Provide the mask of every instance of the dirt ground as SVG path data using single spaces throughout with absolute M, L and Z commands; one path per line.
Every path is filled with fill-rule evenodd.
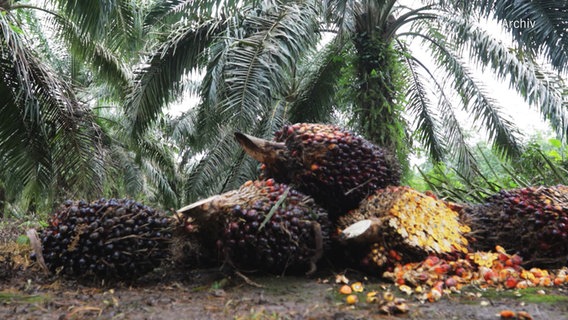
M 478 288 L 469 288 L 461 293 L 444 296 L 440 301 L 433 303 L 422 303 L 402 293 L 393 285 L 383 280 L 349 270 L 334 270 L 324 262 L 317 274 L 310 277 L 249 274 L 244 277 L 217 269 L 189 270 L 161 269 L 134 284 L 117 283 L 83 283 L 50 275 L 46 275 L 33 266 L 24 268 L 28 264 L 26 244 L 16 245 L 19 230 L 0 225 L 0 319 L 339 319 L 343 320 L 352 319 L 499 319 L 498 315 L 502 310 L 525 311 L 535 319 L 568 319 L 568 285 L 552 288 L 535 288 L 518 291 L 508 291 L 482 290 Z M 405 298 L 410 311 L 396 316 L 381 314 L 378 305 L 364 302 L 365 293 L 372 290 L 383 292 L 391 290 L 396 296 Z M 351 281 L 362 281 L 366 290 L 360 294 L 360 301 L 354 306 L 348 306 L 338 291 L 339 285 L 335 281 L 337 273 L 344 273 Z

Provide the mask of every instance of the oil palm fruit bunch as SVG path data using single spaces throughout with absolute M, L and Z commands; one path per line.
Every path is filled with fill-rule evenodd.
M 466 236 L 470 231 L 469 227 L 460 222 L 458 212 L 454 210 L 443 201 L 404 186 L 389 186 L 376 192 L 361 202 L 360 206 L 338 220 L 338 226 L 341 230 L 340 237 L 346 244 L 352 254 L 352 258 L 358 259 L 363 266 L 374 268 L 388 267 L 401 262 L 419 261 L 429 254 L 455 256 L 467 253 L 468 241 Z
M 475 240 L 472 244 L 476 250 L 490 250 L 497 245 L 504 247 L 506 251 L 520 254 L 523 258 L 525 266 L 559 267 L 568 264 L 568 187 L 561 185 L 548 187 L 531 187 L 509 190 L 503 190 L 487 198 L 483 204 L 464 207 L 461 214 L 463 220 L 471 226 L 474 231 Z
M 274 141 L 269 141 L 238 133 L 235 134 L 237 140 L 248 154 L 257 160 L 263 163 L 265 177 L 274 179 L 279 182 L 291 184 L 303 192 L 313 197 L 319 205 L 327 209 L 333 219 L 356 207 L 360 201 L 378 189 L 391 185 L 398 185 L 401 173 L 400 166 L 395 156 L 386 150 L 371 143 L 361 137 L 334 125 L 299 123 L 291 125 L 287 125 L 275 133 Z
M 39 233 L 42 246 L 42 255 L 50 271 L 66 275 L 83 278 L 94 276 L 102 278 L 134 279 L 151 271 L 158 266 L 168 257 L 173 225 L 172 219 L 165 214 L 133 200 L 125 199 L 100 199 L 93 202 L 66 200 L 48 221 L 48 226 Z
M 309 268 L 308 273 L 315 271 L 315 265 L 328 245 L 329 239 L 330 225 L 326 211 L 315 204 L 312 199 L 282 183 L 277 183 L 272 179 L 264 180 L 248 181 L 238 189 L 197 202 L 180 209 L 178 213 L 185 216 L 186 231 L 196 234 L 205 252 L 215 252 L 220 261 L 228 263 L 238 269 L 245 270 L 258 269 L 263 271 L 279 273 L 286 271 L 304 271 Z

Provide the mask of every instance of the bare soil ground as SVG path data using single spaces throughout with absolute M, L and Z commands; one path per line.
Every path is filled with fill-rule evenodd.
M 109 283 L 84 283 L 41 273 L 36 267 L 28 266 L 26 245 L 16 244 L 17 235 L 22 233 L 20 228 L 0 223 L 0 319 L 339 319 L 477 319 L 500 319 L 497 315 L 501 310 L 526 311 L 535 319 L 568 319 L 568 286 L 549 288 L 528 289 L 520 291 L 500 291 L 469 288 L 460 294 L 451 294 L 434 303 L 421 303 L 413 298 L 406 296 L 386 281 L 353 271 L 335 270 L 324 262 L 314 277 L 251 274 L 244 278 L 229 272 L 222 272 L 218 269 L 188 270 L 162 269 L 133 284 L 117 282 Z M 335 274 L 342 272 L 353 281 L 362 281 L 366 291 L 360 295 L 363 301 L 365 292 L 376 290 L 380 292 L 391 290 L 397 296 L 405 298 L 409 308 L 409 313 L 395 316 L 381 314 L 377 305 L 362 301 L 353 306 L 346 305 L 343 297 L 337 293 L 339 285 L 335 283 Z

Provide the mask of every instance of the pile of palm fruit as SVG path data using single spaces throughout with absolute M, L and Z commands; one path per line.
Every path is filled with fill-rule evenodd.
M 564 187 L 522 189 L 502 192 L 487 199 L 485 204 L 460 206 L 445 202 L 407 187 L 399 187 L 400 165 L 391 153 L 344 129 L 331 125 L 301 123 L 284 126 L 271 141 L 237 133 L 236 138 L 248 155 L 261 162 L 262 173 L 258 180 L 248 181 L 238 189 L 202 200 L 178 210 L 177 219 L 168 219 L 162 214 L 128 200 L 100 201 L 89 204 L 85 202 L 67 202 L 54 216 L 42 234 L 43 248 L 46 261 L 52 270 L 75 275 L 86 272 L 101 275 L 131 274 L 135 276 L 149 271 L 173 251 L 189 256 L 189 260 L 228 264 L 240 270 L 259 270 L 277 273 L 296 271 L 314 272 L 317 262 L 333 243 L 340 259 L 359 265 L 390 272 L 402 268 L 410 270 L 423 269 L 422 263 L 416 262 L 433 256 L 463 267 L 469 262 L 469 272 L 480 272 L 482 266 L 470 255 L 473 250 L 491 251 L 497 244 L 525 259 L 519 261 L 554 261 L 558 266 L 566 263 L 567 250 L 566 231 L 568 205 L 565 200 L 568 188 Z M 171 246 L 172 228 L 178 228 L 173 235 L 177 240 Z M 185 243 L 191 250 L 179 250 Z M 413 273 L 405 276 L 411 280 Z
M 331 226 L 326 211 L 315 204 L 313 200 L 302 193 L 282 183 L 277 183 L 272 179 L 248 181 L 238 189 L 200 201 L 179 210 L 184 216 L 185 229 L 190 233 L 195 234 L 194 238 L 201 243 L 204 252 L 215 253 L 220 261 L 228 263 L 240 269 L 251 269 L 258 268 L 264 271 L 279 273 L 286 271 L 304 270 L 308 267 L 308 273 L 315 271 L 315 264 L 329 244 Z
M 60 274 L 83 278 L 91 277 L 133 279 L 148 273 L 161 264 L 169 255 L 169 246 L 172 236 L 172 219 L 165 214 L 135 201 L 126 199 L 100 199 L 93 202 L 66 200 L 49 220 L 48 226 L 41 231 L 40 236 L 42 247 L 41 255 L 50 271 Z

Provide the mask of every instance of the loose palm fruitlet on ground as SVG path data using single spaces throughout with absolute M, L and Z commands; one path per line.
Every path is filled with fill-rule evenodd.
M 462 255 L 468 252 L 466 235 L 471 229 L 459 221 L 458 213 L 444 202 L 405 186 L 391 186 L 379 190 L 361 202 L 360 206 L 338 220 L 338 226 L 341 230 L 340 237 L 347 242 L 350 253 L 366 267 L 389 267 L 397 263 L 421 260 L 429 254 L 443 255 Z
M 169 247 L 172 236 L 172 219 L 165 214 L 133 200 L 123 199 L 100 199 L 93 202 L 67 200 L 48 221 L 48 226 L 41 231 L 40 236 L 42 244 L 42 254 L 50 271 L 77 277 L 87 277 L 96 276 L 104 278 L 134 279 L 151 271 L 162 263 L 169 255 Z
M 484 204 L 465 207 L 461 213 L 462 220 L 474 230 L 472 234 L 476 240 L 472 244 L 475 250 L 489 250 L 499 245 L 505 248 L 508 252 L 519 253 L 523 258 L 525 266 L 553 267 L 560 267 L 568 264 L 568 187 L 560 185 L 548 187 L 532 187 L 502 191 L 487 198 Z
M 502 247 L 497 246 L 494 251 L 481 251 L 469 253 L 462 258 L 449 260 L 442 259 L 437 256 L 429 256 L 422 261 L 396 265 L 392 270 L 384 273 L 383 277 L 392 280 L 401 291 L 409 295 L 414 294 L 419 300 L 433 302 L 438 300 L 444 295 L 460 291 L 464 286 L 473 285 L 483 289 L 491 287 L 501 290 L 506 289 L 525 289 L 529 287 L 540 287 L 562 286 L 567 282 L 568 267 L 553 271 L 549 271 L 537 268 L 525 269 L 521 266 L 522 258 L 515 254 L 511 255 L 506 253 Z
M 284 184 L 276 183 L 273 179 L 249 181 L 238 189 L 197 202 L 177 211 L 185 217 L 186 231 L 196 234 L 195 238 L 200 240 L 204 252 L 216 252 L 220 261 L 226 262 L 241 270 L 259 270 L 278 273 L 284 272 L 304 271 L 309 267 L 308 273 L 315 271 L 315 264 L 328 246 L 330 225 L 326 211 L 315 204 L 312 199 Z
M 286 126 L 276 132 L 274 141 L 268 141 L 237 133 L 236 138 L 248 154 L 263 164 L 265 178 L 273 178 L 279 182 L 292 184 L 301 191 L 313 197 L 319 205 L 327 209 L 333 219 L 356 207 L 360 201 L 378 189 L 391 185 L 398 185 L 401 173 L 400 166 L 395 156 L 386 150 L 371 143 L 359 136 L 333 125 L 300 123 Z

